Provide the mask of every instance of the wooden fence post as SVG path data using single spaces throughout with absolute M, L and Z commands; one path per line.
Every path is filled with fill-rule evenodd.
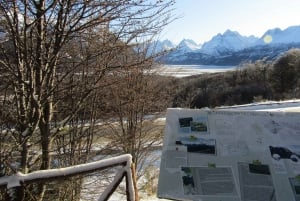
M 131 167 L 132 177 L 134 188 L 135 196 L 134 194 L 135 198 L 135 201 L 139 201 L 139 198 L 137 186 L 137 179 L 136 174 L 135 163 L 132 163 Z

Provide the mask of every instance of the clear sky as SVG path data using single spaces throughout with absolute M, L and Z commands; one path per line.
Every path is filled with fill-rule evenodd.
M 173 14 L 179 18 L 166 27 L 161 35 L 160 39 L 169 39 L 174 42 L 177 43 L 184 39 L 191 39 L 198 43 L 202 43 L 210 40 L 215 35 L 219 33 L 223 33 L 228 29 L 234 31 L 238 31 L 241 35 L 248 36 L 252 35 L 260 37 L 269 29 L 278 28 L 284 29 L 290 26 L 300 25 L 300 0 L 176 0 L 175 7 Z

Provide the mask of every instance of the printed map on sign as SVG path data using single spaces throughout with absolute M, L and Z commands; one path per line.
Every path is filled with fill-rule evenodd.
M 168 109 L 167 113 L 165 133 L 158 188 L 158 197 L 177 200 L 228 201 L 283 201 L 290 200 L 300 201 L 300 113 L 253 111 L 206 110 L 178 109 Z

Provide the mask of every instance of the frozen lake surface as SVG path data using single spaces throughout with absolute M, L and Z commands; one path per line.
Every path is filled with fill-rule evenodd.
M 161 75 L 177 77 L 185 77 L 199 74 L 210 73 L 223 72 L 235 70 L 238 67 L 236 66 L 224 66 L 206 65 L 161 65 L 163 66 L 157 68 L 157 72 Z

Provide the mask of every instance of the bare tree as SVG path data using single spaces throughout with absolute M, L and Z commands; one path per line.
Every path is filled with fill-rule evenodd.
M 164 90 L 165 86 L 163 85 L 152 71 L 153 59 L 145 57 L 146 52 L 136 55 L 129 52 L 119 59 L 123 67 L 118 70 L 113 72 L 110 78 L 110 81 L 116 83 L 108 87 L 109 90 L 107 108 L 114 119 L 109 125 L 107 130 L 108 136 L 107 137 L 114 142 L 109 145 L 123 153 L 129 153 L 132 155 L 134 163 L 138 164 L 137 168 L 141 169 L 147 158 L 151 152 L 154 146 L 159 146 L 161 142 L 162 126 L 154 122 L 160 114 L 168 106 L 170 95 Z
M 79 144 L 78 140 L 84 135 L 86 149 L 91 147 L 91 135 L 86 135 L 86 132 L 71 130 L 67 139 L 63 127 L 80 121 L 98 117 L 92 111 L 89 100 L 95 100 L 100 97 L 96 92 L 101 89 L 103 79 L 107 73 L 119 68 L 125 63 L 118 63 L 119 57 L 137 42 L 158 33 L 169 21 L 170 6 L 174 4 L 172 0 L 154 2 L 150 0 L 94 0 L 90 1 L 82 0 L 42 0 L 38 1 L 32 0 L 9 0 L 0 2 L 1 50 L 0 54 L 1 90 L 1 126 L 7 139 L 13 139 L 11 144 L 15 145 L 13 150 L 18 157 L 14 157 L 19 165 L 10 169 L 25 173 L 38 169 L 51 169 L 51 153 L 55 148 L 53 142 L 61 142 L 60 146 L 68 144 L 73 148 Z M 1 142 L 1 164 L 12 164 L 2 153 L 8 153 Z M 28 199 L 23 187 L 15 195 L 18 200 Z M 43 200 L 44 186 L 42 186 L 36 199 Z M 41 157 L 31 157 L 36 150 L 41 150 Z

